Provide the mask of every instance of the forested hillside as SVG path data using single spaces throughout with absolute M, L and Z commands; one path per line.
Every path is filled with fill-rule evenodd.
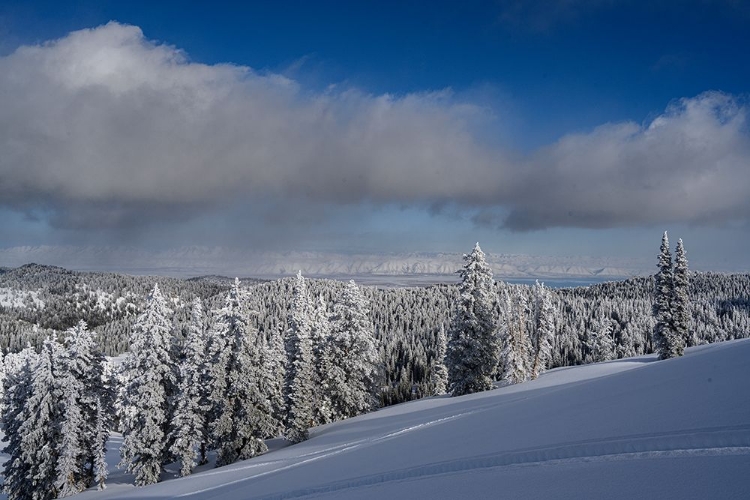
M 63 332 L 82 319 L 98 334 L 98 341 L 107 355 L 114 356 L 127 351 L 133 321 L 143 309 L 149 292 L 157 281 L 172 310 L 173 333 L 178 344 L 185 338 L 191 315 L 190 303 L 199 297 L 204 305 L 207 326 L 213 322 L 213 311 L 221 307 L 233 280 L 216 276 L 184 280 L 161 277 L 141 277 L 107 273 L 81 273 L 54 267 L 31 264 L 14 269 L 3 269 L 0 273 L 0 345 L 5 353 L 18 351 L 30 343 L 38 348 L 53 331 Z M 653 277 L 639 277 L 620 282 L 611 282 L 585 287 L 548 290 L 552 304 L 554 330 L 549 368 L 633 356 L 652 352 L 651 335 L 653 328 Z M 370 314 L 384 367 L 381 403 L 386 405 L 420 397 L 431 392 L 431 372 L 435 366 L 439 332 L 449 326 L 458 292 L 456 285 L 443 285 L 383 289 L 363 286 L 363 294 L 370 304 Z M 750 276 L 691 272 L 690 291 L 692 345 L 746 337 L 750 329 Z M 267 340 L 287 330 L 294 279 L 286 278 L 273 281 L 241 280 L 249 308 L 254 311 L 250 321 Z M 533 329 L 533 287 L 497 282 L 496 314 L 506 322 L 525 322 L 519 327 L 530 333 Z M 337 280 L 308 280 L 310 295 L 330 308 L 346 284 Z M 506 290 L 512 301 L 500 300 Z

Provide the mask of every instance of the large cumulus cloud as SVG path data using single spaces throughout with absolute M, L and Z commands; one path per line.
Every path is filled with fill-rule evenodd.
M 714 224 L 746 219 L 750 213 L 750 143 L 746 121 L 747 109 L 731 96 L 717 92 L 706 92 L 694 98 L 682 99 L 671 104 L 665 112 L 646 124 L 624 123 L 602 125 L 590 133 L 567 136 L 535 153 L 524 165 L 525 171 L 510 203 L 511 211 L 503 223 L 513 229 L 532 229 L 557 226 L 608 227 L 648 225 L 656 223 L 701 223 Z
M 503 112 L 460 100 L 449 91 L 377 96 L 349 87 L 316 92 L 280 75 L 232 65 L 206 65 L 192 62 L 177 48 L 147 40 L 138 27 L 112 23 L 98 28 L 74 32 L 61 39 L 36 46 L 24 46 L 0 60 L 0 204 L 13 210 L 32 212 L 61 227 L 105 227 L 136 226 L 147 219 L 169 220 L 242 203 L 267 207 L 293 199 L 296 206 L 343 206 L 360 202 L 432 207 L 448 204 L 474 214 L 477 221 L 522 230 L 557 226 L 614 227 L 670 221 L 708 223 L 748 217 L 749 148 L 745 103 L 725 93 L 707 93 L 673 103 L 663 114 L 645 124 L 627 123 L 606 124 L 590 132 L 563 137 L 559 141 L 521 158 L 479 139 Z

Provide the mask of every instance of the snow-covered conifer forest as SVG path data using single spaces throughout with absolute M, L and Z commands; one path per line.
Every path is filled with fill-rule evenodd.
M 750 276 L 690 272 L 681 239 L 673 261 L 665 232 L 655 275 L 565 290 L 496 282 L 478 243 L 466 257 L 459 284 L 396 288 L 362 287 L 355 283 L 298 276 L 270 281 L 203 277 L 186 280 L 79 272 L 33 264 L 0 271 L 0 346 L 3 350 L 2 421 L 5 439 L 4 489 L 10 499 L 64 497 L 94 486 L 105 489 L 108 473 L 104 457 L 110 431 L 122 432 L 121 467 L 134 475 L 136 486 L 158 482 L 167 463 L 179 463 L 179 475 L 187 476 L 213 452 L 218 467 L 265 453 L 267 439 L 282 436 L 294 443 L 306 440 L 310 428 L 359 415 L 380 407 L 439 394 L 461 395 L 537 379 L 545 370 L 656 353 L 663 359 L 682 355 L 687 347 L 750 336 Z

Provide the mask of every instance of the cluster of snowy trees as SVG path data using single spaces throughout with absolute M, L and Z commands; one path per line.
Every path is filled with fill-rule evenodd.
M 667 232 L 664 232 L 661 245 L 658 264 L 659 270 L 655 277 L 655 289 L 654 314 L 656 321 L 654 329 L 654 337 L 655 349 L 661 359 L 666 359 L 683 355 L 685 346 L 691 346 L 695 344 L 694 335 L 690 330 L 690 300 L 688 294 L 689 284 L 687 259 L 682 240 L 679 238 L 675 253 L 674 265 L 671 256 Z
M 94 342 L 94 336 L 83 321 L 66 332 L 63 344 L 53 335 L 45 339 L 39 353 L 30 347 L 6 357 L 4 365 L 2 424 L 8 441 L 4 488 L 10 499 L 46 499 L 76 494 L 96 482 L 103 488 L 107 473 L 104 455 L 110 426 L 116 421 L 123 434 L 120 465 L 134 474 L 137 486 L 158 482 L 166 463 L 179 462 L 181 475 L 190 474 L 196 465 L 205 463 L 207 452 L 215 449 L 217 467 L 252 457 L 267 450 L 263 440 L 283 433 L 294 443 L 306 439 L 309 427 L 371 411 L 378 403 L 378 392 L 382 383 L 382 364 L 369 315 L 369 303 L 352 280 L 331 308 L 321 295 L 313 300 L 301 275 L 297 275 L 285 338 L 280 331 L 269 337 L 261 334 L 250 319 L 255 316 L 247 292 L 237 279 L 227 293 L 223 306 L 206 318 L 200 298 L 193 299 L 191 320 L 184 341 L 175 334 L 172 309 L 156 283 L 132 329 L 129 351 L 114 378 L 105 373 L 104 356 Z
M 79 492 L 96 483 L 101 489 L 107 476 L 107 466 L 104 458 L 111 420 L 112 394 L 104 373 L 104 359 L 84 321 L 65 332 L 63 343 L 54 335 L 45 340 L 39 353 L 28 347 L 16 354 L 9 354 L 3 361 L 3 374 L 2 425 L 7 443 L 3 451 L 9 456 L 4 466 L 4 490 L 10 499 L 44 499 L 68 496 Z
M 518 383 L 538 377 L 546 368 L 550 360 L 554 318 L 555 314 L 548 290 L 537 282 L 534 286 L 530 304 L 519 288 L 502 287 L 500 295 L 478 242 L 472 252 L 464 256 L 465 264 L 460 273 L 462 280 L 459 289 L 460 293 L 456 310 L 451 323 L 446 358 L 449 392 L 454 396 L 492 389 L 494 380 L 501 379 L 511 383 Z
M 382 382 L 378 389 L 379 406 L 385 406 L 433 394 L 432 369 L 436 355 L 435 346 L 441 328 L 448 324 L 450 312 L 457 288 L 448 284 L 427 287 L 395 288 L 382 289 L 371 287 L 360 287 L 360 292 L 369 304 L 369 317 L 372 323 L 376 347 L 383 363 Z M 258 314 L 253 316 L 252 322 L 264 336 L 272 336 L 287 330 L 287 318 L 292 310 L 295 281 L 293 277 L 259 284 L 246 288 L 248 299 L 254 306 Z M 305 280 L 309 294 L 314 298 L 313 303 L 334 304 L 344 293 L 348 283 L 334 280 Z
M 382 364 L 377 347 L 367 301 L 352 280 L 344 288 L 342 299 L 334 305 L 333 314 L 329 317 L 326 313 L 325 302 L 319 297 L 316 302 L 309 294 L 305 280 L 300 273 L 296 278 L 293 301 L 286 338 L 287 363 L 286 368 L 285 390 L 287 412 L 286 416 L 285 435 L 292 443 L 306 439 L 308 429 L 313 426 L 345 418 L 369 411 L 378 405 L 377 397 L 382 376 Z
M 217 450 L 217 467 L 248 458 L 267 451 L 263 440 L 283 432 L 292 442 L 306 439 L 308 427 L 368 412 L 376 405 L 381 364 L 368 315 L 368 305 L 355 283 L 349 282 L 329 313 L 327 304 L 319 299 L 315 304 L 307 291 L 305 279 L 299 274 L 294 287 L 294 303 L 289 319 L 285 342 L 279 332 L 266 339 L 250 320 L 254 314 L 238 279 L 227 294 L 223 308 L 215 312 L 210 325 L 206 326 L 200 300 L 195 298 L 192 307 L 193 314 L 188 334 L 180 350 L 176 352 L 170 317 L 172 312 L 156 284 L 144 310 L 135 322 L 130 349 L 122 370 L 118 414 L 124 438 L 121 465 L 134 474 L 137 486 L 157 482 L 166 462 L 180 461 L 182 475 L 189 474 L 196 465 L 206 461 L 206 451 Z

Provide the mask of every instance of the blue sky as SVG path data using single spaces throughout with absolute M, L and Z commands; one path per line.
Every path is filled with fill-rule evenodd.
M 0 119 L 0 229 L 4 236 L 0 245 L 129 245 L 151 250 L 200 244 L 281 250 L 387 251 L 466 251 L 478 239 L 489 252 L 648 258 L 656 252 L 662 230 L 683 238 L 696 268 L 748 269 L 745 256 L 749 238 L 750 143 L 746 119 L 750 72 L 750 5 L 739 1 L 669 1 L 563 0 L 538 2 L 249 2 L 245 5 L 187 2 L 2 2 L 0 13 L 0 95 L 10 112 Z

